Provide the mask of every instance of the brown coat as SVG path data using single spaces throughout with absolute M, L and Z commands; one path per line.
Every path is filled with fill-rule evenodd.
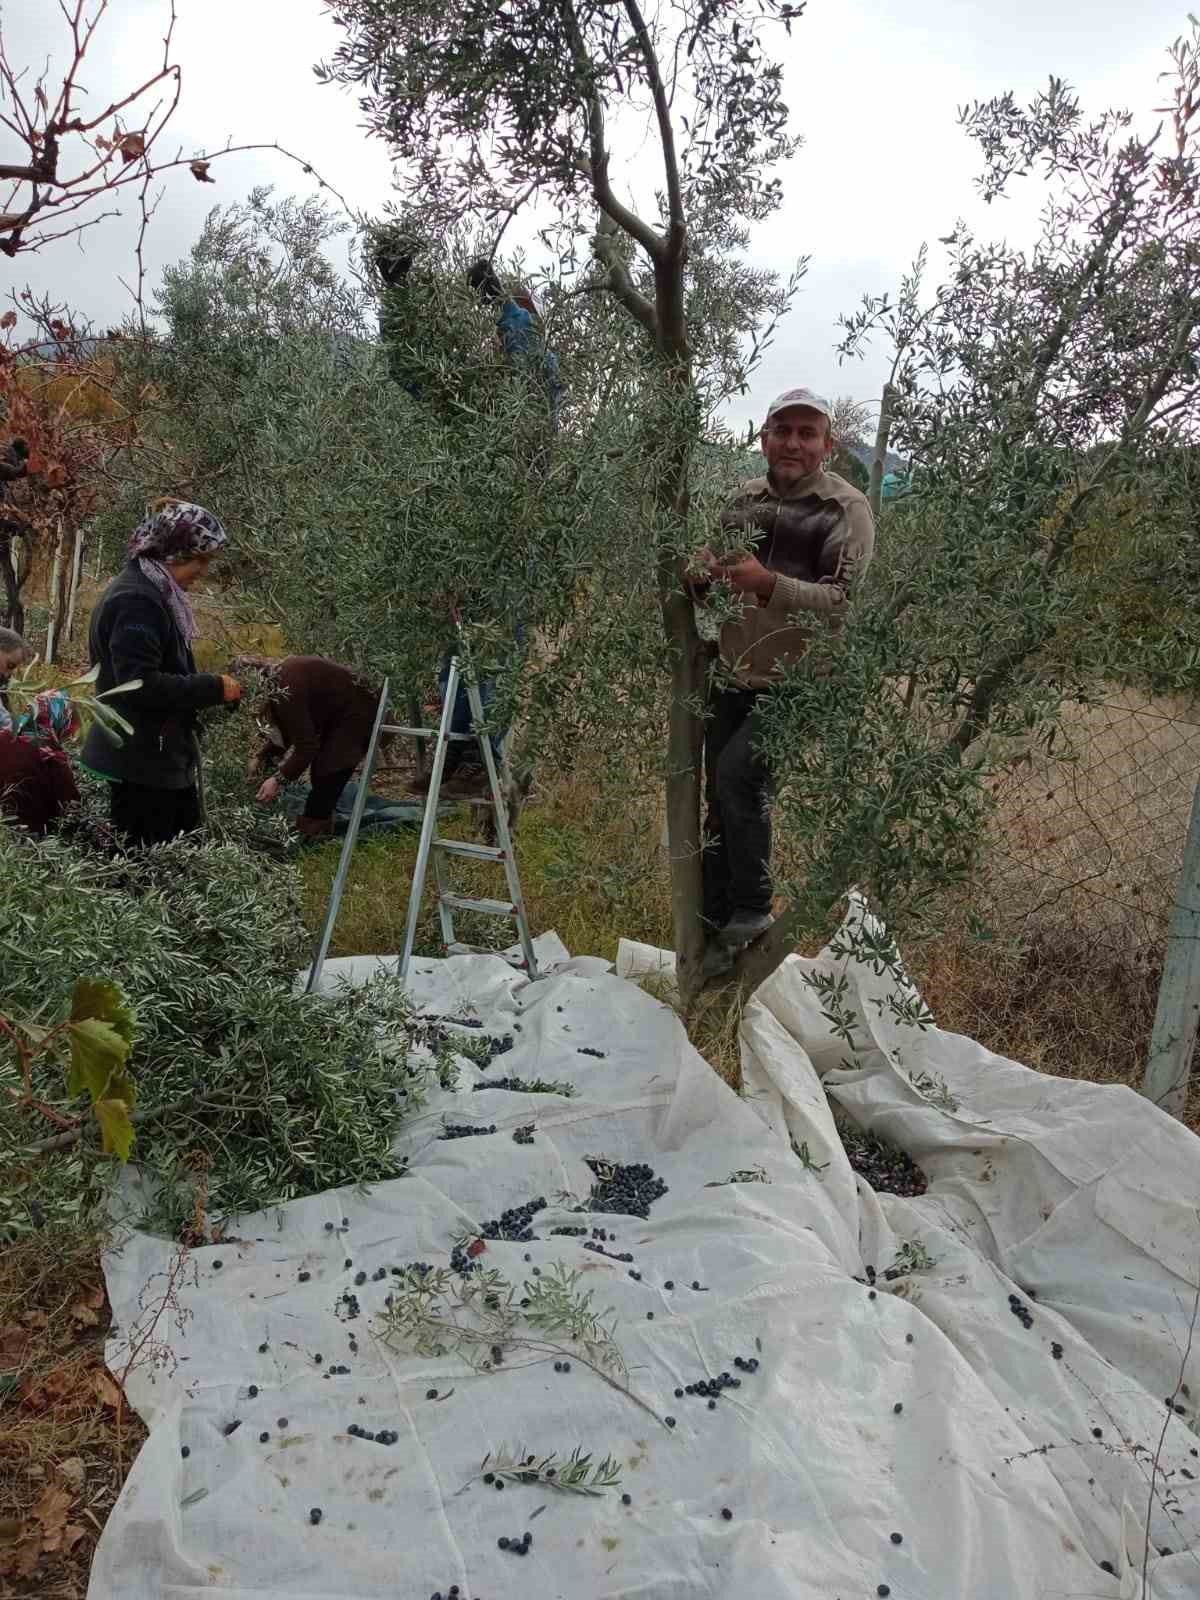
M 379 696 L 350 669 L 320 656 L 294 656 L 283 659 L 271 672 L 275 686 L 268 703 L 269 716 L 282 735 L 289 752 L 277 771 L 284 781 L 296 781 L 308 768 L 314 780 L 354 768 L 367 752 Z M 279 747 L 269 741 L 267 753 Z
M 843 624 L 855 580 L 865 571 L 874 549 L 874 523 L 867 498 L 837 474 L 822 470 L 799 482 L 787 496 L 781 496 L 768 476 L 744 483 L 721 513 L 721 550 L 752 549 L 765 567 L 778 574 L 770 599 L 764 603 L 749 597 L 740 619 L 727 622 L 721 632 L 720 655 L 738 680 L 751 687 L 766 687 L 781 667 L 803 656 L 817 630 L 837 631 Z
M 10 817 L 34 833 L 43 834 L 57 821 L 62 811 L 79 800 L 79 794 L 68 756 L 61 750 L 40 746 L 7 730 L 0 730 L 0 815 Z

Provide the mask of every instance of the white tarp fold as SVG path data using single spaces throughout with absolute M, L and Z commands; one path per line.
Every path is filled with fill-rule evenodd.
M 186 1320 L 159 1319 L 162 1361 L 135 1365 L 127 1390 L 152 1429 L 97 1551 L 89 1600 L 349 1600 L 459 1594 L 489 1600 L 682 1600 L 700 1596 L 857 1600 L 887 1591 L 897 1600 L 1030 1600 L 1030 1596 L 1140 1598 L 1148 1512 L 1147 1597 L 1200 1596 L 1200 1337 L 1189 1354 L 1200 1268 L 1200 1143 L 1133 1093 L 1038 1075 L 963 1038 L 897 1020 L 887 979 L 848 958 L 788 961 L 749 1004 L 742 1032 L 745 1096 L 739 1099 L 691 1048 L 672 1010 L 593 959 L 571 961 L 552 939 L 538 946 L 550 974 L 533 985 L 497 957 L 419 963 L 412 985 L 423 1010 L 444 1016 L 461 1007 L 514 1045 L 481 1073 L 464 1063 L 458 1092 L 439 1094 L 399 1137 L 410 1175 L 362 1192 L 340 1190 L 238 1220 L 227 1243 L 194 1252 L 177 1296 Z M 581 1268 L 599 1306 L 612 1306 L 634 1393 L 672 1429 L 576 1361 L 567 1375 L 514 1353 L 499 1372 L 477 1376 L 463 1360 L 392 1353 L 370 1335 L 389 1282 L 371 1275 L 413 1261 L 445 1263 L 455 1237 L 539 1195 L 534 1242 L 489 1242 L 485 1259 L 518 1283 L 558 1259 Z M 622 1462 L 620 1489 L 590 1500 L 517 1484 L 499 1493 L 470 1480 L 485 1453 L 505 1443 L 567 1454 L 577 1445 Z M 648 1216 L 587 1215 L 635 1257 L 630 1267 L 549 1230 L 582 1221 L 562 1196 L 588 1194 L 590 1157 L 649 1164 L 670 1187 Z M 119 1374 L 177 1259 L 170 1244 L 134 1232 L 106 1263 L 119 1334 L 108 1355 Z M 829 1102 L 911 1153 L 931 1179 L 921 1199 L 875 1195 L 850 1171 Z M 833 1032 L 805 975 L 845 974 L 857 1049 Z M 738 1355 L 760 1363 L 714 1406 L 674 1390 L 734 1369 Z M 569 1081 L 572 1097 L 470 1088 L 501 1077 Z M 618 970 L 668 968 L 660 953 L 628 946 Z M 497 1126 L 492 1136 L 441 1140 L 442 1120 Z M 329 963 L 325 983 L 368 976 L 373 959 Z M 885 1281 L 902 1244 L 934 1263 Z M 340 1297 L 362 1271 L 360 1318 L 346 1323 Z M 350 1437 L 350 1423 L 400 1435 L 390 1448 Z M 496 1540 L 531 1530 L 527 1558 L 500 1551 Z M 532 1123 L 533 1143 L 514 1143 L 513 1130 Z M 756 1167 L 767 1182 L 724 1181 Z M 1033 1326 L 1012 1313 L 1016 1293 Z

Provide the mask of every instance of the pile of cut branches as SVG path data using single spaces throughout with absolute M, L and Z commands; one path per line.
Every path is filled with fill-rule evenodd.
M 0 826 L 0 878 L 5 884 L 2 1011 L 32 1024 L 65 1015 L 76 978 L 100 975 L 121 985 L 137 1021 L 130 1067 L 137 1086 L 135 1163 L 155 1181 L 142 1224 L 173 1233 L 302 1194 L 396 1175 L 390 1140 L 400 1121 L 420 1100 L 427 1069 L 412 1058 L 415 1027 L 395 981 L 384 979 L 331 1000 L 297 997 L 293 977 L 308 955 L 293 873 L 230 842 L 183 840 L 137 857 L 106 856 L 61 839 L 35 842 Z M 0 1107 L 0 1162 L 14 1177 L 0 1201 L 0 1236 L 14 1237 L 49 1220 L 81 1216 L 100 1200 L 114 1173 L 89 1129 L 66 1140 L 31 1107 Z M 40 1102 L 69 1111 L 62 1072 L 48 1061 L 35 1088 Z M 0 1052 L 0 1082 L 20 1082 L 16 1054 Z

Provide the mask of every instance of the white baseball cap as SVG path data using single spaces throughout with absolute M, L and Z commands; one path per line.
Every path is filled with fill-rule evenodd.
M 833 416 L 832 406 L 827 399 L 806 388 L 797 388 L 786 391 L 775 398 L 769 406 L 765 419 L 768 423 L 774 415 L 787 409 L 803 407 L 817 411 L 831 421 Z

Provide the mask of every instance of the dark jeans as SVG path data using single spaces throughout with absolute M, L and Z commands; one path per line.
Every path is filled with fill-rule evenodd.
M 448 746 L 443 775 L 449 776 L 465 763 L 474 766 L 483 766 L 482 754 L 477 745 L 456 742 Z M 460 678 L 449 731 L 456 734 L 471 733 L 472 718 L 465 681 Z M 478 685 L 481 703 L 486 716 L 494 698 L 496 685 L 495 677 L 480 677 Z M 489 737 L 497 764 L 501 760 L 503 745 L 508 733 L 506 728 L 493 730 Z M 453 651 L 445 657 L 439 675 L 439 688 L 444 696 L 447 687 Z M 519 624 L 514 631 L 515 642 L 523 649 L 527 639 L 527 628 Z
M 702 862 L 703 916 L 709 925 L 720 928 L 736 910 L 764 912 L 771 910 L 772 888 L 770 873 L 772 777 L 767 763 L 751 749 L 757 737 L 755 713 L 758 691 L 722 689 L 713 691 L 705 734 L 705 779 L 707 814 Z
M 325 820 L 333 815 L 338 800 L 353 772 L 352 768 L 338 771 L 319 778 L 312 778 L 303 814 L 307 818 Z
M 201 826 L 202 812 L 198 787 L 194 786 L 185 789 L 169 790 L 126 782 L 113 782 L 111 786 L 110 819 L 114 830 L 132 846 L 146 846 L 164 843 Z

